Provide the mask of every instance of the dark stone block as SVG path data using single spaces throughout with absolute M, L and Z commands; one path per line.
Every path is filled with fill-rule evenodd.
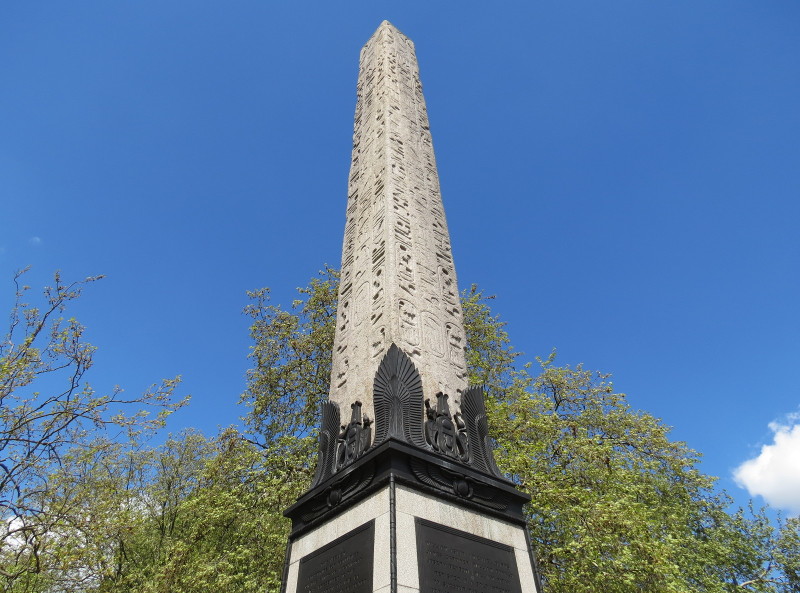
M 380 445 L 372 448 L 347 467 L 311 489 L 283 514 L 292 519 L 292 538 L 296 538 L 344 511 L 388 484 L 392 475 L 398 483 L 449 502 L 524 527 L 526 520 L 522 506 L 530 500 L 530 496 L 518 490 L 509 480 L 478 471 L 473 467 L 404 442 L 388 439 Z
M 331 542 L 300 560 L 297 589 L 297 593 L 371 593 L 373 584 L 374 544 L 374 521 L 370 521 Z
M 509 546 L 419 518 L 416 518 L 416 533 L 420 586 L 420 593 L 521 593 L 521 588 L 514 550 Z

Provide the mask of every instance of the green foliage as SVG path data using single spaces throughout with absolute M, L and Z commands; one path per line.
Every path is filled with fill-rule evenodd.
M 21 593 L 88 591 L 108 593 L 198 593 L 216 589 L 230 593 L 279 592 L 289 525 L 281 513 L 307 489 L 313 472 L 319 406 L 326 396 L 330 374 L 337 288 L 337 273 L 329 268 L 302 290 L 289 311 L 270 303 L 267 288 L 251 293 L 252 368 L 242 401 L 247 407 L 246 434 L 231 428 L 210 439 L 190 430 L 154 448 L 147 447 L 135 422 L 127 441 L 106 439 L 96 431 L 59 446 L 59 464 L 39 466 L 38 483 L 47 487 L 28 495 L 28 504 L 41 510 L 36 536 L 27 543 L 25 530 L 7 534 L 0 567 L 18 571 L 6 579 L 6 590 Z M 579 367 L 556 366 L 554 354 L 540 361 L 535 373 L 513 348 L 503 322 L 490 310 L 489 300 L 474 286 L 462 296 L 471 384 L 484 384 L 491 395 L 487 404 L 499 466 L 534 499 L 527 509 L 531 534 L 547 592 L 594 593 L 750 592 L 800 593 L 800 520 L 790 519 L 775 526 L 761 509 L 729 513 L 730 499 L 714 489 L 714 479 L 698 471 L 698 454 L 670 437 L 668 428 L 651 415 L 632 409 L 604 375 Z M 4 362 L 4 369 L 30 369 L 35 356 L 30 353 Z
M 785 591 L 793 593 L 800 593 L 800 517 L 794 517 L 789 519 L 782 525 L 776 542 L 774 555 L 776 563 L 780 569 L 785 587 Z
M 263 452 L 234 429 L 228 429 L 212 440 L 207 441 L 191 433 L 159 450 L 159 464 L 174 466 L 175 481 L 164 482 L 156 472 L 156 483 L 148 491 L 157 511 L 146 515 L 153 523 L 140 532 L 150 534 L 151 540 L 141 547 L 150 557 L 108 590 L 114 591 L 169 592 L 195 592 L 217 590 L 246 593 L 278 589 L 284 558 L 274 552 L 284 547 L 288 535 L 281 511 L 299 495 L 295 465 L 265 470 Z M 189 462 L 182 469 L 182 459 Z M 160 552 L 153 557 L 152 549 Z
M 70 524 L 80 503 L 78 493 L 60 484 L 58 478 L 73 457 L 101 455 L 112 446 L 106 436 L 131 438 L 163 425 L 165 417 L 185 402 L 173 402 L 173 393 L 180 379 L 167 380 L 142 396 L 126 397 L 119 389 L 108 395 L 98 395 L 83 378 L 92 365 L 94 348 L 83 339 L 84 328 L 76 319 L 63 317 L 68 304 L 79 297 L 84 286 L 100 277 L 68 284 L 56 273 L 53 287 L 46 287 L 39 304 L 28 300 L 29 286 L 20 286 L 23 270 L 15 278 L 15 300 L 10 315 L 8 329 L 0 343 L 0 521 L 0 576 L 6 589 L 24 591 L 55 587 L 46 575 L 46 567 L 60 563 L 67 545 L 62 534 L 71 532 Z
M 727 513 L 731 499 L 713 489 L 714 479 L 698 471 L 699 455 L 683 443 L 670 440 L 668 427 L 649 414 L 632 410 L 623 394 L 615 393 L 608 375 L 555 364 L 555 353 L 540 362 L 537 376 L 529 375 L 529 367 L 515 364 L 519 354 L 513 350 L 503 324 L 491 312 L 483 295 L 474 286 L 463 298 L 471 380 L 486 382 L 492 395 L 487 403 L 492 433 L 497 439 L 497 464 L 533 498 L 528 510 L 530 530 L 547 592 L 654 592 L 793 591 L 797 579 L 791 563 L 797 555 L 796 522 L 788 521 L 777 540 L 764 511 Z M 786 542 L 788 552 L 780 552 L 780 542 Z
M 331 349 L 334 339 L 338 282 L 338 272 L 327 267 L 319 277 L 312 279 L 308 287 L 297 289 L 301 298 L 294 301 L 290 312 L 270 303 L 269 289 L 265 288 L 248 293 L 252 302 L 244 311 L 252 320 L 250 332 L 253 343 L 250 356 L 254 365 L 249 372 L 247 389 L 240 400 L 250 408 L 245 421 L 252 434 L 263 447 L 277 452 L 283 449 L 293 452 L 303 452 L 307 459 L 313 455 L 320 407 L 327 395 L 331 369 Z

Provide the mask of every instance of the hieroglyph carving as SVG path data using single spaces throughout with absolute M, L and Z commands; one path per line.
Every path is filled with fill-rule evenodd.
M 469 462 L 469 439 L 465 423 L 460 413 L 451 414 L 448 403 L 448 395 L 440 392 L 437 396 L 436 409 L 432 407 L 429 399 L 425 399 L 426 412 L 425 435 L 428 445 L 436 452 L 465 463 Z
M 348 425 L 342 426 L 337 441 L 336 466 L 337 471 L 342 469 L 363 455 L 369 446 L 371 441 L 371 421 L 368 416 L 362 415 L 361 408 L 361 402 L 356 401 L 351 405 L 352 411 L 351 420 Z
M 451 394 L 450 406 L 455 414 L 460 408 L 461 394 L 466 388 L 465 337 L 449 235 L 442 203 L 430 131 L 413 43 L 387 22 L 383 23 L 361 51 L 359 74 L 337 322 L 333 354 L 330 399 L 344 411 L 358 399 L 366 416 L 375 417 L 371 385 L 378 366 L 392 342 L 411 357 L 422 377 L 424 394 L 429 397 L 439 392 Z

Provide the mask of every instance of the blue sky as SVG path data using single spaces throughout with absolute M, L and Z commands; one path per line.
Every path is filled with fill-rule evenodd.
M 237 422 L 248 350 L 245 290 L 270 285 L 276 302 L 285 303 L 325 264 L 339 265 L 359 49 L 383 19 L 388 19 L 416 43 L 460 286 L 476 283 L 492 295 L 517 347 L 532 358 L 558 348 L 558 361 L 609 371 L 634 408 L 649 411 L 674 428 L 673 435 L 704 454 L 703 468 L 742 502 L 749 496 L 731 477 L 740 463 L 758 459 L 743 480 L 781 506 L 800 511 L 800 388 L 796 377 L 800 352 L 800 200 L 800 3 L 725 0 L 488 2 L 173 2 L 99 0 L 70 2 L 5 2 L 0 9 L 0 238 L 0 310 L 10 308 L 13 270 L 32 264 L 28 283 L 41 287 L 57 268 L 69 279 L 105 273 L 74 309 L 98 350 L 91 380 L 101 392 L 117 384 L 134 393 L 163 377 L 182 374 L 193 403 L 170 420 L 170 431 L 193 425 L 213 434 L 218 426 Z

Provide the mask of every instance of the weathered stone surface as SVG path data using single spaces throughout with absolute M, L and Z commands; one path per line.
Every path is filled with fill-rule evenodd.
M 438 392 L 448 393 L 453 414 L 460 409 L 461 393 L 466 389 L 465 336 L 451 248 L 441 197 L 427 113 L 413 43 L 385 20 L 361 51 L 352 158 L 342 260 L 342 271 L 330 393 L 330 399 L 349 412 L 352 402 L 359 401 L 366 416 L 375 418 L 372 399 L 374 378 L 380 362 L 393 342 L 410 357 L 422 375 L 424 397 L 434 400 Z

